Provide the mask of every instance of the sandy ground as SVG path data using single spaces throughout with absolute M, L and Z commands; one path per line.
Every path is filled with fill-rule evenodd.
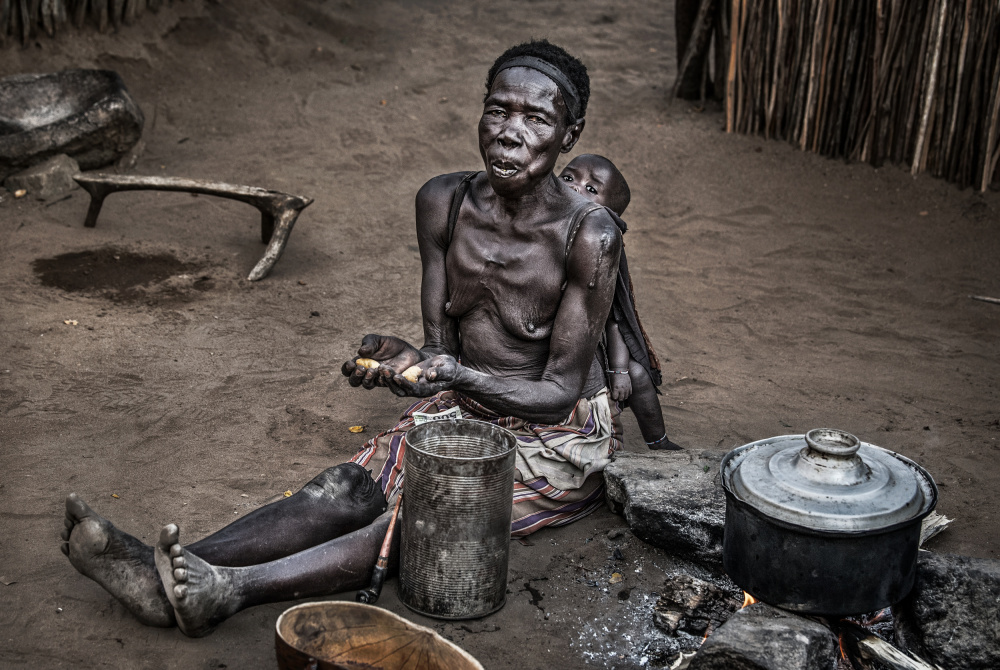
M 164 523 L 178 522 L 186 539 L 196 539 L 351 455 L 362 441 L 348 426 L 389 426 L 406 403 L 387 394 L 350 389 L 337 370 L 366 332 L 390 332 L 419 341 L 419 266 L 411 206 L 418 186 L 436 174 L 479 167 L 475 136 L 485 71 L 505 46 L 538 35 L 566 45 L 590 67 L 594 94 L 579 151 L 609 155 L 633 187 L 626 242 L 643 320 L 665 361 L 663 405 L 672 439 L 690 447 L 728 448 L 769 436 L 831 425 L 912 457 L 929 469 L 941 487 L 939 511 L 956 519 L 933 549 L 996 558 L 1000 543 L 994 491 L 1000 489 L 999 306 L 969 300 L 968 294 L 1000 295 L 1000 200 L 891 168 L 848 165 L 797 152 L 781 143 L 724 134 L 720 112 L 665 102 L 674 73 L 671 3 L 621 2 L 324 2 L 252 0 L 233 5 L 187 0 L 109 36 L 88 31 L 1 52 L 0 75 L 84 66 L 118 70 L 146 113 L 145 149 L 135 172 L 253 184 L 313 197 L 272 276 L 253 285 L 243 279 L 261 253 L 257 213 L 240 203 L 182 194 L 134 193 L 110 197 L 96 230 L 81 227 L 88 200 L 82 191 L 54 204 L 4 195 L 0 204 L 0 518 L 0 665 L 6 667 L 273 668 L 273 624 L 286 603 L 240 613 L 207 639 L 189 640 L 175 630 L 144 629 L 95 584 L 77 574 L 58 550 L 64 496 L 74 490 L 121 527 L 150 542 Z M 408 615 L 445 633 L 492 668 L 635 667 L 665 663 L 667 641 L 649 645 L 650 607 L 672 561 L 629 536 L 607 539 L 623 521 L 604 510 L 570 528 L 539 533 L 528 546 L 513 542 L 509 603 L 499 614 L 475 623 L 439 623 Z M 167 254 L 191 266 L 134 294 L 68 292 L 42 285 L 32 266 L 35 259 L 110 246 L 136 253 Z M 627 414 L 628 450 L 643 449 L 637 427 Z M 381 602 L 404 615 L 391 581 Z M 626 588 L 604 586 L 615 569 L 626 574 Z

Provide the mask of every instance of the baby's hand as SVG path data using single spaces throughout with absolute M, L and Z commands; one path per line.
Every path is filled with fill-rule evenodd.
M 622 402 L 628 399 L 632 393 L 632 387 L 630 375 L 613 372 L 609 374 L 609 388 L 611 399 Z

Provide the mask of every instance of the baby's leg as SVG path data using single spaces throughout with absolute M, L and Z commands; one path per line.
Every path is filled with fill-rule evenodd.
M 662 412 L 652 380 L 644 368 L 636 360 L 629 358 L 629 373 L 632 383 L 632 394 L 629 399 L 629 405 L 635 416 L 644 440 L 653 449 L 679 449 L 680 447 L 667 439 Z

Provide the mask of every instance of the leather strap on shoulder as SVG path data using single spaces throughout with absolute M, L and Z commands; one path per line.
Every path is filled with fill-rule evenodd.
M 467 172 L 456 188 L 450 206 L 448 217 L 448 233 L 447 238 L 450 245 L 462 203 L 469 189 L 471 180 L 478 174 L 478 171 Z

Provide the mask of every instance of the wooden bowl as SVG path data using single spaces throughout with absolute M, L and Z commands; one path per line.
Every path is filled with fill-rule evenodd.
M 284 670 L 483 670 L 482 666 L 470 655 L 432 630 L 412 623 L 379 607 L 352 602 L 326 601 L 302 604 L 286 610 L 277 620 L 275 640 L 278 668 Z

